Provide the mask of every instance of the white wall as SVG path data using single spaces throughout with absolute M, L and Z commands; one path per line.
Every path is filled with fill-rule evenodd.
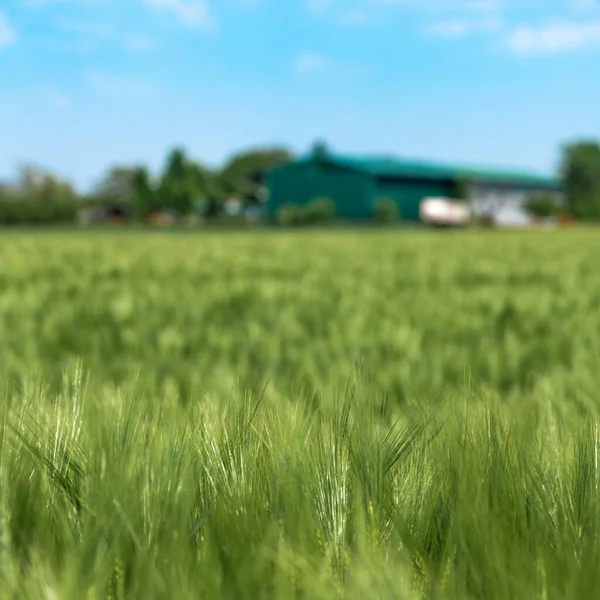
M 531 224 L 532 218 L 524 211 L 524 204 L 527 199 L 534 191 L 530 190 L 508 189 L 500 189 L 476 184 L 472 187 L 471 192 L 472 211 L 475 216 L 480 216 L 488 213 L 488 207 L 494 207 L 494 213 L 497 225 L 502 226 L 525 226 Z M 555 197 L 559 203 L 565 202 L 561 193 L 555 193 Z

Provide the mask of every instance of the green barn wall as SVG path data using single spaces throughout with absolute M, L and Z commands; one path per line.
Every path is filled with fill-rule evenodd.
M 395 201 L 400 211 L 401 219 L 412 221 L 419 221 L 419 204 L 424 197 L 431 196 L 451 196 L 451 184 L 447 182 L 431 180 L 426 181 L 391 179 L 380 179 L 375 182 L 374 186 L 375 192 L 374 202 L 381 197 L 389 198 Z
M 268 216 L 273 217 L 282 206 L 289 203 L 304 206 L 313 199 L 319 197 L 327 197 L 333 200 L 336 206 L 336 217 L 343 219 L 371 220 L 373 214 L 374 203 L 380 198 L 386 197 L 394 200 L 398 206 L 403 220 L 419 221 L 419 205 L 424 196 L 452 196 L 452 186 L 449 181 L 380 177 L 332 164 L 315 161 L 304 161 L 290 164 L 270 172 L 267 176 L 267 185 L 269 189 L 269 199 L 266 207 Z
M 281 206 L 291 203 L 303 206 L 315 198 L 320 197 L 328 197 L 336 204 L 336 217 L 344 219 L 367 219 L 371 217 L 374 183 L 371 177 L 354 171 L 333 165 L 314 162 L 292 164 L 278 169 L 268 174 L 267 183 L 269 190 L 269 199 L 267 205 L 267 212 L 269 216 L 273 217 Z

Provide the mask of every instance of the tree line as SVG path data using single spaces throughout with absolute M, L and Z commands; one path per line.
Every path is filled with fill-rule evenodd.
M 277 147 L 254 148 L 234 154 L 220 168 L 209 168 L 193 158 L 181 147 L 171 148 L 159 173 L 151 173 L 145 165 L 112 165 L 88 194 L 82 194 L 68 181 L 46 170 L 29 165 L 20 167 L 14 184 L 0 186 L 0 224 L 73 223 L 83 208 L 104 208 L 133 221 L 145 221 L 153 214 L 165 212 L 178 216 L 200 215 L 207 220 L 221 218 L 228 201 L 235 198 L 241 207 L 261 206 L 266 198 L 264 175 L 267 170 L 294 160 L 295 156 L 289 149 Z M 565 210 L 576 219 L 600 221 L 600 142 L 583 140 L 563 145 L 559 172 L 567 202 Z M 557 208 L 548 198 L 539 197 L 531 200 L 528 208 L 533 215 L 548 216 L 556 212 Z M 323 143 L 317 143 L 312 151 L 317 153 L 322 150 Z
M 260 205 L 265 201 L 264 173 L 269 169 L 293 161 L 293 152 L 281 147 L 257 148 L 237 153 L 219 168 L 211 169 L 189 156 L 185 149 L 177 147 L 169 151 L 161 171 L 153 175 L 145 165 L 115 165 L 110 167 L 88 194 L 80 194 L 70 182 L 44 169 L 30 165 L 21 166 L 18 170 L 16 181 L 9 185 L 0 186 L 0 224 L 29 224 L 51 222 L 72 222 L 84 208 L 104 208 L 134 221 L 143 221 L 154 213 L 166 212 L 179 216 L 198 214 L 208 219 L 220 216 L 228 199 L 237 199 L 243 206 Z

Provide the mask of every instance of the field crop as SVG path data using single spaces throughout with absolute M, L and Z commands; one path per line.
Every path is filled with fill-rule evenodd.
M 0 421 L 0 598 L 130 598 L 491 599 L 569 599 L 593 597 L 600 586 L 600 430 L 598 422 L 600 379 L 600 236 L 591 230 L 527 233 L 473 232 L 444 233 L 334 232 L 197 234 L 145 233 L 3 233 L 0 239 Z

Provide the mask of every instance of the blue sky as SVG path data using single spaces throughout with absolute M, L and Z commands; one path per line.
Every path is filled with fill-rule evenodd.
M 339 152 L 381 153 L 551 172 L 556 167 L 561 143 L 580 137 L 600 137 L 600 0 L 2 0 L 0 7 L 0 179 L 10 179 L 19 163 L 32 162 L 71 178 L 81 189 L 88 189 L 112 163 L 145 163 L 154 170 L 161 167 L 167 148 L 183 144 L 193 156 L 209 165 L 217 165 L 233 152 L 250 146 L 283 144 L 298 152 L 305 151 L 317 137 Z

